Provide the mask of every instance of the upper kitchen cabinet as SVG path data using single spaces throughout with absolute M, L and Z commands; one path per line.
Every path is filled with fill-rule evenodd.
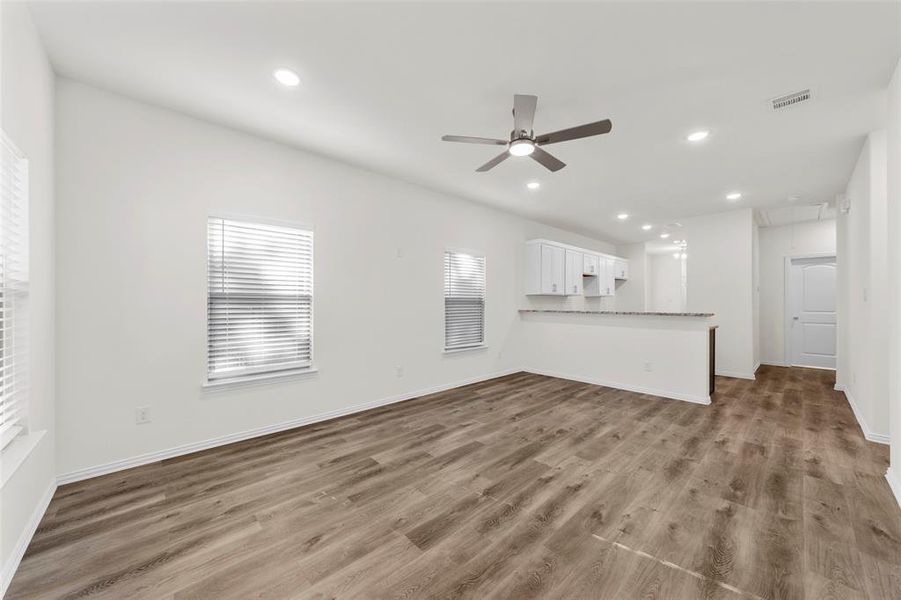
M 628 279 L 628 261 L 624 259 L 545 239 L 537 239 L 526 242 L 525 267 L 525 286 L 527 295 L 554 295 L 558 296 L 577 295 L 588 297 L 611 296 L 615 294 L 615 279 Z
M 599 267 L 597 276 L 586 279 L 584 287 L 584 295 L 587 297 L 596 297 L 611 296 L 615 294 L 614 268 L 614 258 L 601 255 L 599 258 Z
M 575 250 L 567 249 L 565 251 L 566 262 L 565 273 L 565 295 L 582 295 L 583 291 L 583 267 L 584 269 L 583 253 Z
M 565 295 L 567 265 L 565 248 L 539 240 L 528 242 L 526 246 L 525 283 L 527 295 Z
M 599 256 L 595 254 L 585 253 L 583 255 L 583 267 L 582 274 L 585 276 L 597 276 L 599 272 Z

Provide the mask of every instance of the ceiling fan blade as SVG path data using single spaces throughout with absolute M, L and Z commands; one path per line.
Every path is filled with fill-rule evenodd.
M 540 148 L 536 146 L 530 156 L 535 160 L 551 171 L 555 172 L 566 166 L 564 163 Z
M 476 171 L 479 172 L 485 172 L 493 168 L 505 160 L 510 156 L 508 152 L 505 151 L 478 168 Z
M 544 145 L 577 139 L 609 133 L 612 128 L 612 122 L 608 119 L 600 121 L 578 126 L 538 136 L 534 139 L 537 144 Z
M 517 134 L 524 131 L 527 135 L 531 135 L 533 128 L 533 123 L 538 100 L 537 96 L 529 95 L 514 95 L 514 128 Z
M 477 144 L 500 145 L 505 145 L 509 142 L 503 140 L 488 138 L 465 136 L 445 135 L 440 138 L 444 141 Z

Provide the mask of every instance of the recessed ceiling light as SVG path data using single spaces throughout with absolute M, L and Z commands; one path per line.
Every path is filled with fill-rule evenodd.
M 532 140 L 520 139 L 512 142 L 509 147 L 509 152 L 511 155 L 521 157 L 531 155 L 534 151 L 535 147 Z
M 665 232 L 660 234 L 660 238 L 665 239 L 669 238 L 670 234 Z
M 642 230 L 647 231 L 651 229 L 653 225 L 649 224 L 645 224 L 641 226 Z
M 629 214 L 627 213 L 620 213 L 616 216 L 620 220 L 626 220 L 629 218 Z
M 295 87 L 299 85 L 300 79 L 296 72 L 286 68 L 280 68 L 273 71 L 273 76 L 278 82 L 287 87 Z
M 686 139 L 691 142 L 697 142 L 701 141 L 705 139 L 709 136 L 710 132 L 709 130 L 700 130 L 692 132 L 688 135 Z
M 526 183 L 526 187 L 531 190 L 535 190 L 540 188 L 540 183 L 538 182 L 533 182 Z
M 743 195 L 739 192 L 732 192 L 726 195 L 726 199 L 731 201 L 735 201 L 739 200 L 742 196 Z

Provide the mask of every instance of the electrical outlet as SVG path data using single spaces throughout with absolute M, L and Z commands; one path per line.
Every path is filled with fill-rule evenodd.
M 403 248 L 399 247 L 396 250 L 396 256 L 398 259 L 403 258 L 404 254 Z
M 644 371 L 647 372 L 652 372 L 653 370 L 653 363 L 649 362 L 644 362 Z
M 395 367 L 396 375 L 398 378 L 402 378 L 404 375 L 404 370 L 403 366 L 397 366 Z
M 151 411 L 150 406 L 137 407 L 135 415 L 135 420 L 136 424 L 146 424 L 151 422 Z

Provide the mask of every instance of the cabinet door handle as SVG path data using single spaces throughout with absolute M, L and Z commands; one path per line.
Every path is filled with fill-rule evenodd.
M 555 283 L 553 284 L 552 285 L 552 291 L 556 292 L 557 288 L 557 284 Z

